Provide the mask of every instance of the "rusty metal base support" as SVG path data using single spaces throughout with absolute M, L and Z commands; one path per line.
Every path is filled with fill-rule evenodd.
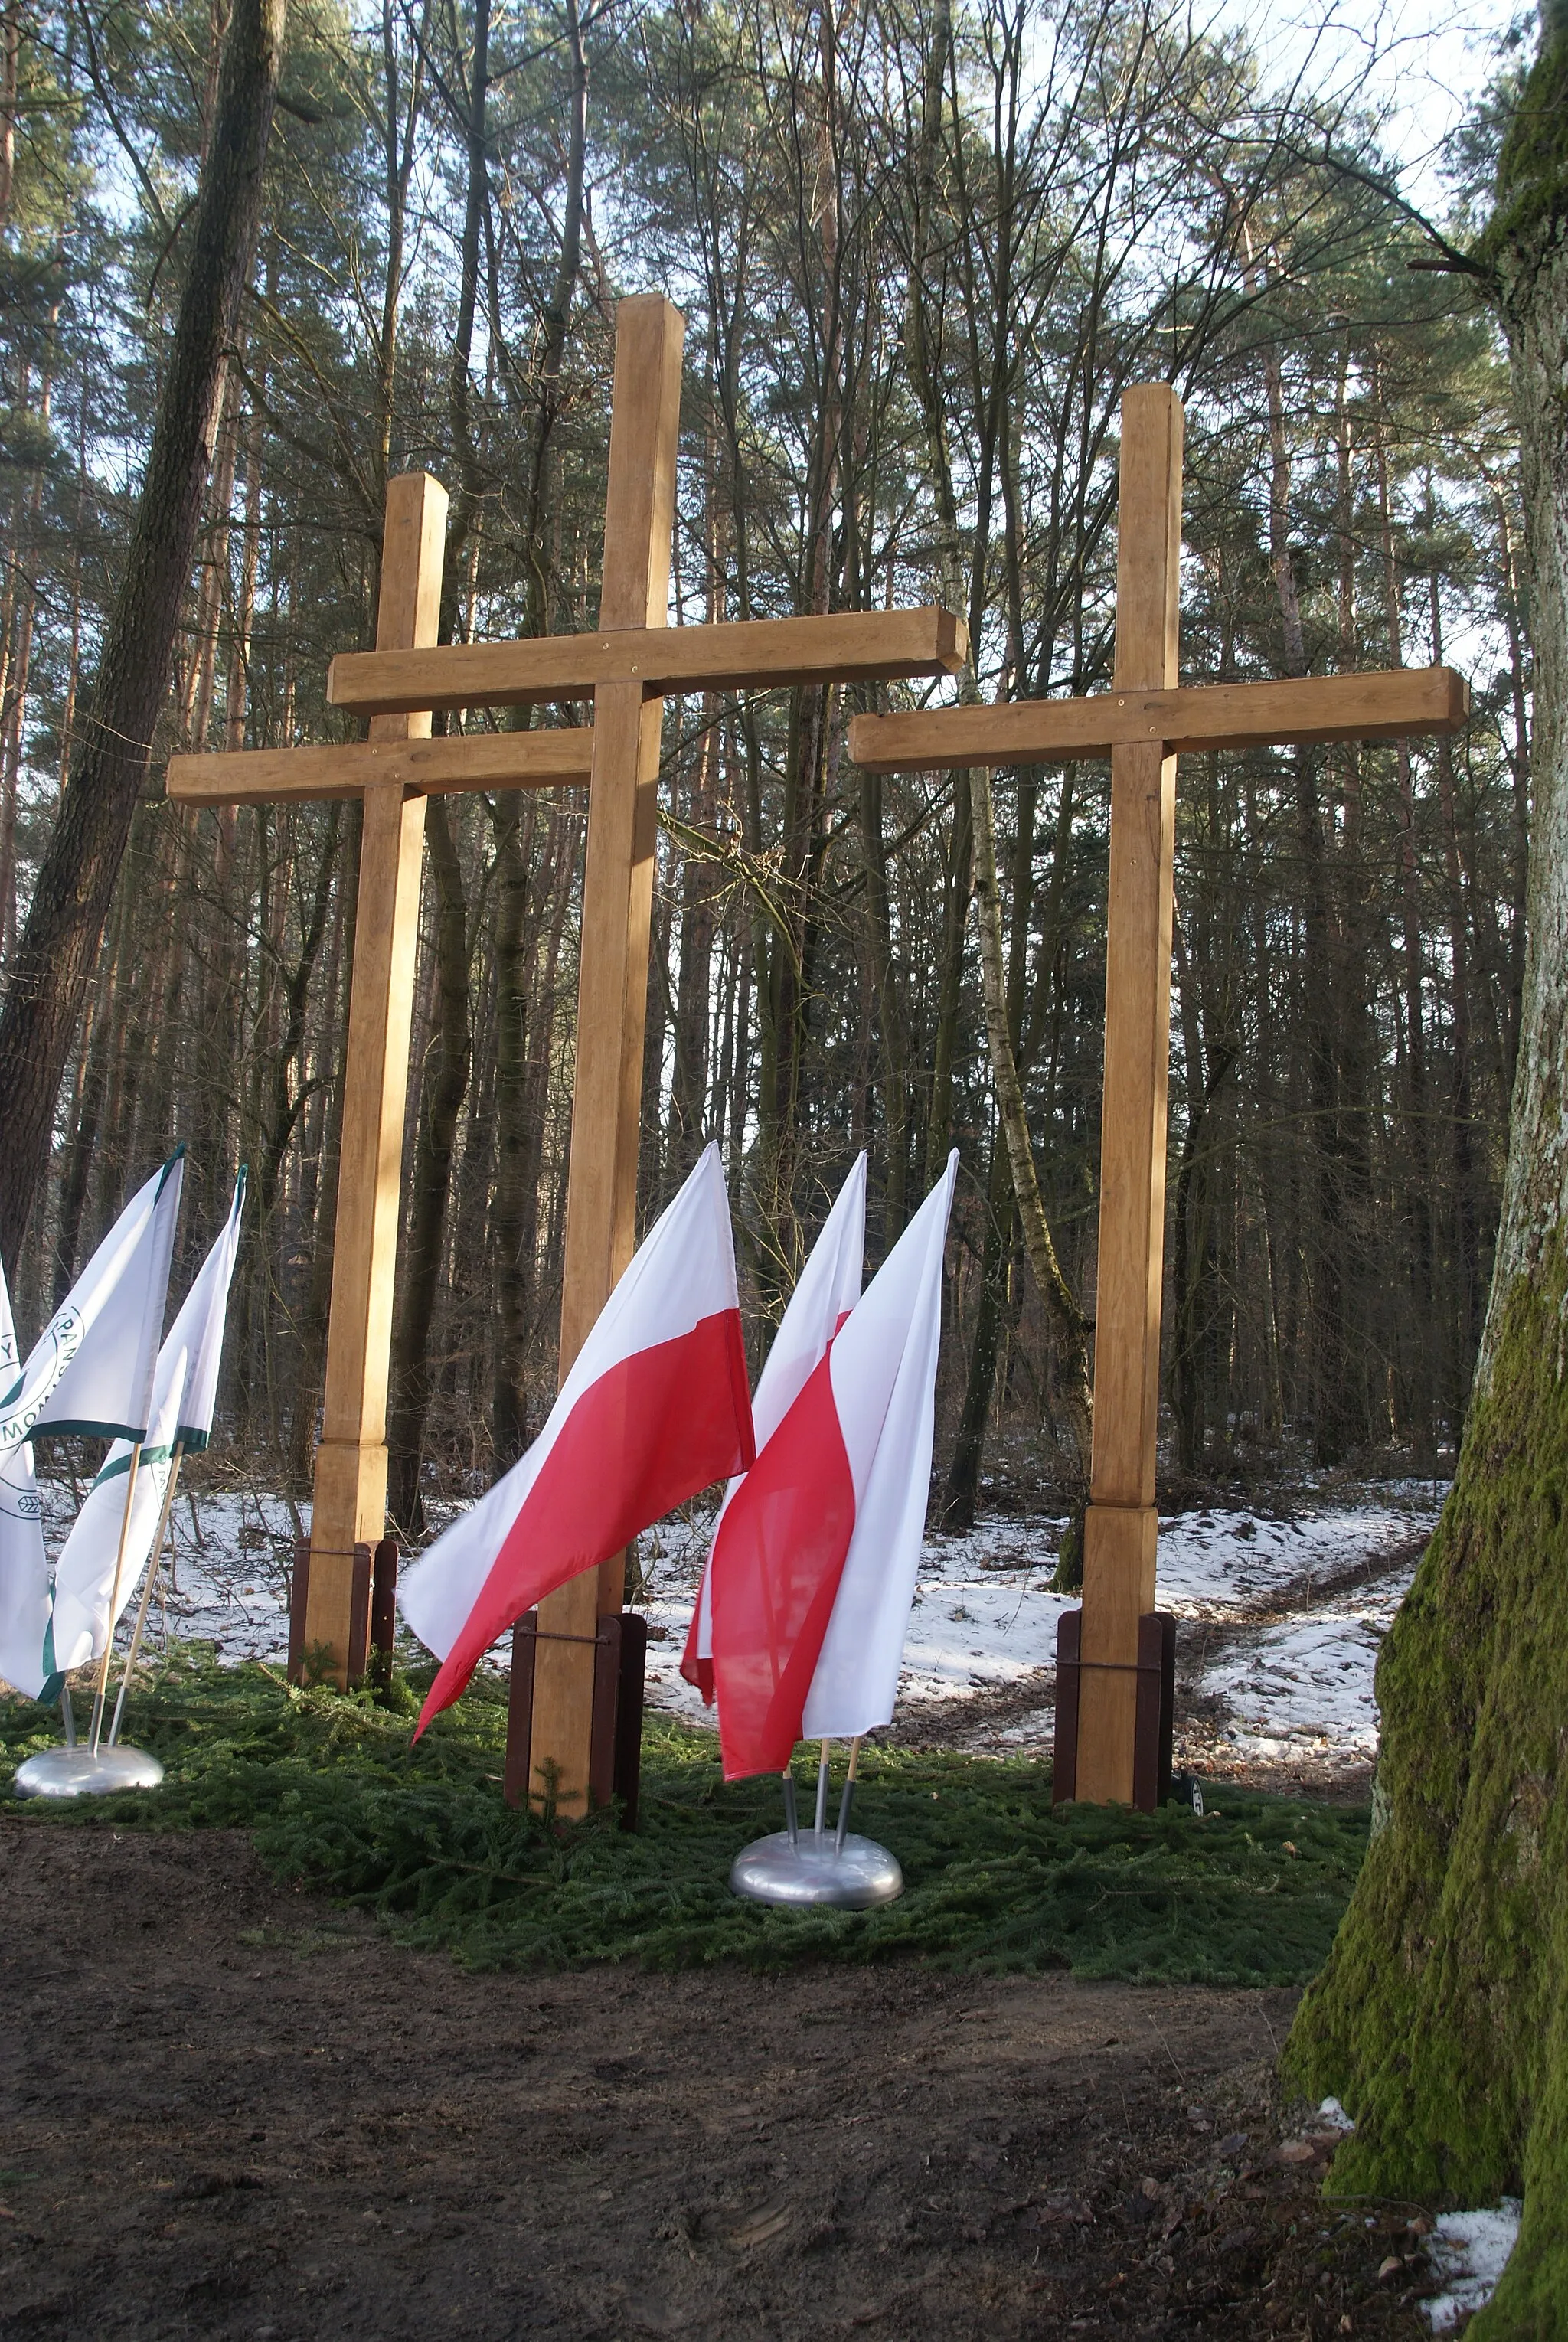
M 389 1536 L 372 1546 L 361 1542 L 353 1548 L 352 1608 L 346 1668 L 348 1686 L 355 1688 L 367 1680 L 383 1691 L 390 1686 L 395 1631 L 395 1597 L 399 1549 L 396 1540 Z M 305 1683 L 306 1656 L 305 1635 L 311 1551 L 308 1538 L 295 1540 L 290 1601 L 287 1676 L 292 1684 Z
M 1053 1802 L 1057 1805 L 1074 1799 L 1081 1675 L 1087 1668 L 1112 1667 L 1118 1672 L 1135 1671 L 1137 1683 L 1133 1804 L 1137 1810 L 1153 1813 L 1172 1796 L 1174 1666 L 1176 1622 L 1173 1615 L 1153 1611 L 1139 1619 L 1138 1657 L 1135 1663 L 1084 1662 L 1081 1657 L 1082 1611 L 1064 1611 L 1058 1622 Z
M 589 1791 L 591 1807 L 619 1802 L 621 1828 L 634 1831 L 637 1827 L 647 1622 L 635 1613 L 617 1612 L 601 1617 L 595 1636 Z M 537 1609 L 525 1613 L 514 1626 L 504 1792 L 508 1803 L 520 1806 L 529 1795 L 534 1662 L 540 1633 Z

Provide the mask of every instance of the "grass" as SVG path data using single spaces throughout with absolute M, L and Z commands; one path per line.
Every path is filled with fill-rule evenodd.
M 392 1711 L 362 1696 L 289 1689 L 259 1666 L 221 1668 L 200 1648 L 177 1652 L 154 1686 L 129 1701 L 125 1737 L 160 1756 L 168 1776 L 160 1792 L 8 1809 L 25 1827 L 246 1828 L 274 1875 L 375 1911 L 404 1942 L 450 1950 L 468 1966 L 563 1968 L 616 1959 L 671 1969 L 729 1959 L 763 1971 L 801 1961 L 915 1958 L 941 1967 L 996 1974 L 1066 1967 L 1079 1977 L 1280 1986 L 1305 1981 L 1322 1964 L 1357 1874 L 1368 1835 L 1365 1811 L 1224 1789 L 1203 1818 L 1174 1805 L 1146 1817 L 1118 1808 L 1051 1808 L 1049 1768 L 1038 1763 L 864 1749 L 854 1826 L 894 1849 L 907 1878 L 902 1899 L 872 1914 L 787 1913 L 741 1903 L 727 1891 L 729 1860 L 750 1838 L 781 1826 L 781 1797 L 773 1779 L 724 1785 L 714 1735 L 653 1716 L 644 1734 L 642 1829 L 629 1836 L 604 1816 L 558 1833 L 502 1801 L 504 1683 L 485 1676 L 411 1748 L 414 1690 L 400 1678 Z M 55 1712 L 0 1702 L 0 1791 L 22 1756 L 58 1738 Z

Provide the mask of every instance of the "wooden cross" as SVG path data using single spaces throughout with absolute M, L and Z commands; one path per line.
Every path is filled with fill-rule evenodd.
M 665 299 L 650 295 L 618 305 L 599 632 L 589 635 L 437 647 L 444 495 L 433 479 L 407 475 L 389 485 L 376 649 L 332 661 L 328 701 L 371 718 L 365 744 L 171 758 L 169 796 L 196 805 L 362 794 L 365 803 L 322 1439 L 317 1448 L 305 1641 L 331 1648 L 343 1678 L 353 1616 L 353 1547 L 383 1536 L 387 1474 L 385 1426 L 424 796 L 432 791 L 588 783 L 590 788 L 559 1365 L 564 1378 L 633 1250 L 663 694 L 956 674 L 968 657 L 964 624 L 941 608 L 667 626 L 684 319 Z M 580 1811 L 586 1800 L 597 1619 L 623 1605 L 623 1556 L 568 1585 L 541 1606 L 528 1775 L 536 1796 L 553 1782 L 559 1809 Z M 431 711 L 593 698 L 594 727 L 431 740 Z
M 876 772 L 1051 762 L 1110 753 L 1112 772 L 1104 1063 L 1091 1490 L 1085 1525 L 1075 1796 L 1085 1802 L 1133 1801 L 1140 1619 L 1154 1610 L 1157 1527 L 1155 1474 L 1164 1230 L 1176 756 L 1205 749 L 1453 733 L 1466 720 L 1469 696 L 1463 679 L 1443 666 L 1245 685 L 1176 687 L 1183 409 L 1168 385 L 1141 385 L 1125 394 L 1122 420 L 1114 686 L 1105 695 L 854 719 L 848 736 L 851 758 Z

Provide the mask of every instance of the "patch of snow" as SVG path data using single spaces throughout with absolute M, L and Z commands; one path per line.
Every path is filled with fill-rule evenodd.
M 649 1621 L 650 1636 L 646 1657 L 644 1692 L 647 1704 L 689 1723 L 714 1724 L 714 1711 L 704 1705 L 700 1694 L 679 1675 L 680 1662 L 717 1510 L 693 1504 L 658 1524 L 637 1539 L 637 1557 L 644 1588 L 637 1606 Z
M 1439 1510 L 1439 1492 L 1424 1482 L 1350 1492 L 1345 1503 L 1307 1490 L 1292 1511 L 1213 1509 L 1164 1518 L 1160 1529 L 1158 1601 L 1183 1619 L 1177 1659 L 1184 1686 L 1220 1709 L 1177 1759 L 1363 1765 L 1375 1754 L 1378 1726 L 1372 1681 L 1377 1649 Z M 934 1530 L 925 1537 L 900 1684 L 900 1718 L 913 1722 L 940 1712 L 949 1743 L 980 1752 L 1025 1754 L 1050 1747 L 1057 1621 L 1073 1601 L 1049 1586 L 1064 1520 L 987 1514 L 962 1536 Z M 184 1480 L 172 1516 L 173 1562 L 166 1557 L 148 1621 L 154 1652 L 173 1637 L 210 1642 L 225 1663 L 285 1658 L 294 1536 L 308 1529 L 309 1509 L 272 1492 L 213 1478 L 210 1460 L 201 1486 Z M 650 1636 L 646 1693 L 650 1705 L 697 1723 L 714 1717 L 677 1670 L 714 1518 L 711 1505 L 692 1504 L 637 1540 Z M 68 1483 L 50 1476 L 41 1483 L 47 1541 L 56 1553 L 76 1509 Z M 431 1507 L 441 1526 L 458 1506 Z M 493 1656 L 504 1666 L 510 1639 L 503 1638 Z
M 1375 1756 L 1378 1726 L 1372 1676 L 1378 1648 L 1442 1506 L 1430 1483 L 1398 1483 L 1348 1506 L 1300 1509 L 1283 1516 L 1218 1508 L 1161 1521 L 1158 1601 L 1187 1623 L 1177 1646 L 1183 1676 L 1199 1693 L 1221 1698 L 1231 1721 L 1213 1754 L 1244 1760 L 1362 1765 Z M 978 1700 L 974 1729 L 959 1746 L 1021 1754 L 1050 1746 L 1055 1646 L 1059 1616 L 1076 1599 L 1054 1593 L 1049 1583 L 1064 1520 L 986 1516 L 964 1535 L 927 1534 L 900 1679 L 900 1712 Z M 650 1642 L 647 1696 L 652 1704 L 697 1722 L 713 1716 L 677 1671 L 711 1527 L 711 1515 L 686 1514 L 662 1525 L 641 1542 L 647 1616 L 665 1637 Z M 1314 1588 L 1359 1578 L 1353 1592 L 1313 1602 Z M 1213 1658 L 1204 1656 L 1205 1627 L 1216 1629 Z M 1008 1692 L 1004 1716 L 984 1712 Z
M 1369 1762 L 1376 1754 L 1379 1732 L 1373 1676 L 1381 1642 L 1409 1579 L 1401 1572 L 1395 1583 L 1385 1582 L 1376 1605 L 1335 1606 L 1310 1614 L 1306 1618 L 1267 1627 L 1236 1644 L 1202 1671 L 1202 1690 L 1223 1697 L 1241 1726 L 1231 1735 L 1239 1751 L 1273 1756 L 1319 1754 L 1330 1749 L 1345 1758 Z
M 1438 2215 L 1427 2248 L 1433 2273 L 1446 2289 L 1423 2305 L 1434 2335 L 1451 2332 L 1491 2300 L 1517 2239 L 1522 2210 L 1521 2200 L 1505 2197 L 1498 2208 Z
M 954 1700 L 1023 1685 L 1044 1671 L 1041 1701 L 1050 1706 L 1058 1617 L 1075 1599 L 1049 1590 L 1060 1521 L 989 1519 L 961 1536 L 933 1532 L 925 1540 L 900 1677 L 899 1704 Z M 679 1663 L 712 1531 L 713 1515 L 676 1515 L 638 1541 L 644 1584 L 642 1610 L 664 1636 L 649 1641 L 645 1695 L 651 1704 L 692 1721 L 713 1721 L 713 1712 L 679 1674 Z
M 309 1503 L 292 1508 L 284 1496 L 246 1486 L 198 1488 L 183 1477 L 176 1496 L 146 1629 L 150 1649 L 160 1650 L 172 1639 L 208 1642 L 229 1665 L 255 1659 L 283 1664 L 287 1656 L 289 1589 L 295 1532 L 309 1532 Z M 40 1478 L 45 1539 L 52 1556 L 57 1554 L 75 1516 L 76 1504 L 68 1482 L 52 1477 Z M 136 1603 L 133 1598 L 120 1625 L 122 1648 L 128 1638 Z
M 1425 1483 L 1392 1483 L 1384 1501 L 1273 1514 L 1222 1509 L 1161 1518 L 1158 1561 L 1159 1605 L 1181 1617 L 1218 1621 L 1271 1610 L 1304 1608 L 1316 1589 L 1364 1565 L 1369 1577 L 1394 1566 L 1402 1552 L 1430 1536 L 1441 1508 Z
M 1328 1510 L 1301 1524 L 1311 1562 L 1293 1585 L 1286 1577 L 1269 1594 L 1232 1576 L 1243 1618 L 1248 1608 L 1284 1608 L 1298 1614 L 1242 1636 L 1229 1635 L 1213 1660 L 1199 1656 L 1200 1692 L 1222 1699 L 1233 1721 L 1215 1753 L 1251 1761 L 1365 1764 L 1376 1757 L 1379 1726 L 1373 1679 L 1377 1654 L 1441 1508 L 1429 1496 L 1411 1496 L 1386 1509 Z M 1367 1571 L 1359 1586 L 1313 1602 L 1313 1580 L 1339 1584 L 1360 1565 Z M 1222 1623 L 1224 1614 L 1207 1606 L 1188 1614 Z
M 1318 2109 L 1318 2119 L 1324 2128 L 1341 2135 L 1348 2135 L 1354 2130 L 1355 2125 L 1337 2098 L 1331 2096 L 1322 2101 Z

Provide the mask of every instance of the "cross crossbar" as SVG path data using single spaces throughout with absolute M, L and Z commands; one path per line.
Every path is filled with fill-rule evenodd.
M 168 761 L 166 786 L 171 800 L 194 806 L 356 797 L 371 787 L 395 782 L 407 796 L 545 786 L 553 783 L 586 785 L 590 777 L 594 736 L 591 726 L 575 726 L 542 731 L 460 736 L 398 742 L 375 741 L 175 756 Z
M 1080 1686 L 1073 1795 L 1083 1801 L 1126 1801 L 1134 1795 L 1137 1667 L 1142 1622 L 1154 1610 L 1158 1529 L 1155 1504 L 1177 756 L 1202 750 L 1453 734 L 1466 719 L 1469 695 L 1463 678 L 1444 667 L 1181 688 L 1177 684 L 1183 426 L 1182 405 L 1169 385 L 1133 387 L 1123 399 L 1114 685 L 1101 695 L 855 719 L 849 728 L 851 758 L 874 771 L 967 769 L 1111 756 L 1105 1039 L 1092 1454 L 1084 1527 Z
M 1273 681 L 1102 694 L 1078 698 L 1033 700 L 852 719 L 848 749 L 854 762 L 875 773 L 1053 761 L 1104 755 L 1120 746 L 1155 745 L 1164 756 L 1270 745 L 1307 745 L 1403 737 L 1414 733 L 1453 734 L 1468 720 L 1470 693 L 1465 679 L 1445 666 Z
M 624 629 L 594 635 L 559 636 L 419 649 L 339 654 L 331 663 L 326 688 L 329 704 L 363 715 L 539 703 L 587 697 L 606 683 L 638 683 L 647 697 L 700 689 L 775 688 L 858 680 L 892 680 L 959 674 L 968 661 L 968 634 L 962 619 L 937 606 L 907 610 Z
M 446 497 L 434 478 L 404 474 L 389 482 L 375 650 L 336 657 L 327 681 L 331 704 L 370 717 L 366 741 L 171 759 L 168 795 L 190 807 L 347 797 L 363 803 L 322 1437 L 317 1445 L 305 1640 L 333 1651 L 343 1681 L 354 1641 L 352 1548 L 384 1535 L 387 1476 L 385 1424 L 404 1112 L 419 929 L 424 797 L 436 793 L 588 785 L 559 1362 L 564 1377 L 634 1248 L 663 694 L 954 676 L 968 659 L 964 622 L 938 607 L 668 626 L 684 320 L 662 295 L 642 295 L 618 307 L 598 632 L 504 643 L 437 646 Z M 508 1756 L 508 1774 L 567 1815 L 588 1801 L 597 1622 L 624 1601 L 624 1555 L 572 1581 L 544 1601 L 527 1746 Z M 430 738 L 433 711 L 592 699 L 593 726 Z

